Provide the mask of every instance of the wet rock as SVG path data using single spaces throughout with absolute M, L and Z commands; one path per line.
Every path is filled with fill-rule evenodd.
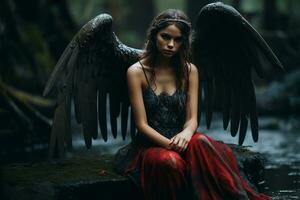
M 70 158 L 61 163 L 53 163 L 45 162 L 29 164 L 12 164 L 4 166 L 1 171 L 1 183 L 2 189 L 0 199 L 34 200 L 41 199 L 58 200 L 63 199 L 76 200 L 94 197 L 100 199 L 119 199 L 124 198 L 137 199 L 141 199 L 141 193 L 139 188 L 127 178 L 113 172 L 113 156 L 109 155 L 104 156 L 94 155 L 78 155 Z M 259 186 L 259 183 L 263 181 L 264 159 L 260 154 L 250 151 L 246 148 L 231 144 L 230 145 L 233 149 L 236 156 L 238 164 L 242 174 L 256 190 Z
M 238 145 L 232 144 L 230 144 L 231 149 L 232 148 L 237 160 L 237 161 L 241 174 L 254 190 L 258 191 L 262 190 L 263 186 L 264 181 L 265 183 L 264 174 L 264 169 L 266 158 L 259 153 L 248 150 L 247 147 L 242 147 Z

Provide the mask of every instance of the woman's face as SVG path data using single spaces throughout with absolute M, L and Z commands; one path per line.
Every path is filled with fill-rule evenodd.
M 181 46 L 182 42 L 182 35 L 180 29 L 178 28 L 173 24 L 162 29 L 157 33 L 156 40 L 156 45 L 158 50 L 163 56 L 167 57 L 171 57 L 176 54 L 179 50 Z

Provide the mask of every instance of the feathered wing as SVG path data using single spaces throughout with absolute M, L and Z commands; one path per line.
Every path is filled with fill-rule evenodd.
M 57 98 L 57 106 L 55 111 L 53 124 L 50 141 L 50 154 L 52 154 L 57 147 L 61 157 L 63 154 L 66 143 L 68 147 L 72 147 L 72 140 L 70 130 L 71 101 L 74 102 L 76 121 L 82 124 L 83 133 L 86 146 L 90 148 L 92 144 L 92 139 L 97 138 L 98 133 L 97 122 L 99 125 L 102 136 L 105 141 L 107 140 L 107 111 L 106 107 L 108 98 L 109 101 L 110 120 L 113 136 L 117 137 L 117 117 L 121 114 L 121 126 L 123 139 L 126 136 L 127 128 L 129 102 L 127 93 L 126 72 L 128 67 L 138 60 L 141 51 L 126 46 L 119 41 L 112 30 L 112 17 L 107 14 L 101 14 L 96 17 L 83 26 L 66 48 L 60 58 L 44 90 L 44 95 L 50 95 Z M 131 133 L 135 132 L 134 125 L 131 125 Z
M 192 49 L 193 61 L 199 69 L 200 76 L 203 81 L 206 123 L 208 129 L 210 126 L 213 112 L 213 108 L 217 105 L 221 105 L 223 116 L 223 123 L 224 129 L 227 129 L 230 120 L 230 127 L 231 135 L 235 136 L 239 130 L 239 144 L 241 145 L 244 141 L 249 119 L 251 125 L 252 137 L 255 142 L 258 140 L 258 122 L 256 108 L 256 100 L 254 87 L 252 81 L 251 72 L 253 68 L 259 76 L 263 78 L 263 65 L 270 64 L 275 68 L 282 69 L 281 64 L 265 41 L 253 27 L 232 7 L 219 2 L 206 5 L 199 13 L 195 24 L 192 45 Z

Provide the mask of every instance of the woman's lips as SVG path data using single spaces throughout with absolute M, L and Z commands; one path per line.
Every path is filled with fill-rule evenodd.
M 174 53 L 174 51 L 164 50 L 163 53 L 171 55 L 175 54 Z

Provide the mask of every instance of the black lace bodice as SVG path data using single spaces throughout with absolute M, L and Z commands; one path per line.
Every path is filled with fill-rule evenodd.
M 169 138 L 173 137 L 173 136 L 181 131 L 185 122 L 185 117 L 186 113 L 185 111 L 186 105 L 185 107 L 186 101 L 186 92 L 178 89 L 171 95 L 164 92 L 158 95 L 155 94 L 153 90 L 149 86 L 144 90 L 143 94 L 143 98 L 145 106 L 148 124 L 158 132 L 163 135 Z
M 143 98 L 146 111 L 147 119 L 149 125 L 161 134 L 169 138 L 173 137 L 173 136 L 181 131 L 185 122 L 185 117 L 186 92 L 178 89 L 171 95 L 164 93 L 159 94 L 161 95 L 156 95 L 149 85 L 143 92 Z M 118 150 L 114 162 L 114 166 L 116 171 L 122 174 L 129 168 L 132 163 L 136 158 L 140 151 L 140 146 L 149 147 L 155 146 L 154 144 L 144 137 L 144 135 L 137 133 L 135 140 L 127 145 Z M 140 169 L 139 167 L 127 174 L 134 182 L 140 185 Z

